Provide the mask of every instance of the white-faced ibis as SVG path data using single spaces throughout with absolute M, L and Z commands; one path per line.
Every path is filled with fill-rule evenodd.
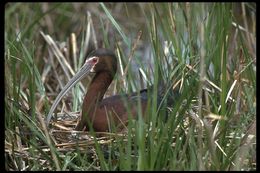
M 103 99 L 105 93 L 112 81 L 117 70 L 117 59 L 115 55 L 112 51 L 103 48 L 97 50 L 90 54 L 88 59 L 86 59 L 85 64 L 81 68 L 65 86 L 59 94 L 53 104 L 48 115 L 47 120 L 48 125 L 55 109 L 61 99 L 67 92 L 71 88 L 86 75 L 91 72 L 95 74 L 89 86 L 86 94 L 84 99 L 80 118 L 76 127 L 76 130 L 89 130 L 89 125 L 92 125 L 94 131 L 109 131 L 109 124 L 113 123 L 117 127 L 123 127 L 123 124 L 126 124 L 128 120 L 128 114 L 127 107 L 131 105 L 131 109 L 130 113 L 134 119 L 137 117 L 137 101 L 136 96 L 140 95 L 142 111 L 143 115 L 145 114 L 148 98 L 147 97 L 147 89 L 142 90 L 138 93 L 127 94 L 123 95 L 116 95 Z M 125 103 L 127 100 L 127 105 Z

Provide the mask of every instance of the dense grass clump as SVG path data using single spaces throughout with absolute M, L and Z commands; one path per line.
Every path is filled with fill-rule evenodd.
M 256 170 L 256 19 L 256 4 L 252 3 L 7 3 L 5 7 L 5 125 L 5 170 L 12 170 Z M 74 130 L 84 94 L 92 76 L 87 77 L 74 87 L 70 93 L 59 103 L 53 123 L 46 127 L 45 120 L 51 105 L 61 89 L 82 65 L 86 56 L 92 50 L 99 47 L 105 47 L 114 51 L 118 58 L 118 71 L 105 96 L 123 93 L 130 93 L 152 86 L 154 92 L 149 92 L 149 100 L 147 116 L 143 119 L 139 103 L 138 106 L 138 119 L 134 120 L 130 118 L 124 132 L 116 133 L 111 125 L 111 132 L 79 132 Z M 163 90 L 158 86 L 164 85 Z M 174 104 L 167 104 L 172 100 Z M 159 92 L 162 97 L 158 99 Z

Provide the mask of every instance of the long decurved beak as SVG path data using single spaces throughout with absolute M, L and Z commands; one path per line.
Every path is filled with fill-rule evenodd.
M 84 65 L 81 68 L 71 79 L 65 86 L 59 94 L 55 100 L 48 114 L 46 122 L 48 127 L 48 125 L 52 117 L 52 115 L 55 109 L 60 101 L 67 92 L 76 84 L 84 77 L 91 72 L 92 67 L 93 69 L 93 64 L 88 61 L 86 61 Z

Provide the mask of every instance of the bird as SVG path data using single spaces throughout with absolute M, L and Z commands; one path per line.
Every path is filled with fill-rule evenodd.
M 111 130 L 111 124 L 112 122 L 119 131 L 123 130 L 126 126 L 128 122 L 129 118 L 129 112 L 133 119 L 138 119 L 138 99 L 140 99 L 141 107 L 142 111 L 142 115 L 145 115 L 147 110 L 148 97 L 148 93 L 152 87 L 136 92 L 129 94 L 120 94 L 104 98 L 103 98 L 105 93 L 113 80 L 115 75 L 117 71 L 117 58 L 113 51 L 109 49 L 103 48 L 99 48 L 90 53 L 84 64 L 80 69 L 71 79 L 65 86 L 56 98 L 48 114 L 47 119 L 47 124 L 49 124 L 53 113 L 59 102 L 62 98 L 68 91 L 72 87 L 87 75 L 90 73 L 95 73 L 88 88 L 83 101 L 81 113 L 76 126 L 74 130 L 83 131 L 87 131 L 91 129 L 97 132 L 106 132 Z M 162 101 L 162 94 L 165 87 L 160 87 L 158 93 L 159 93 L 157 101 Z

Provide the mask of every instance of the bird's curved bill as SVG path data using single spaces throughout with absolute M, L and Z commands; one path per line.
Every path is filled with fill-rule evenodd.
M 76 84 L 84 77 L 91 72 L 92 67 L 93 69 L 93 64 L 91 63 L 87 60 L 83 66 L 81 68 L 70 80 L 65 86 L 59 94 L 55 100 L 48 114 L 46 122 L 47 124 L 48 125 L 52 117 L 52 115 L 55 109 L 60 101 L 67 92 Z

